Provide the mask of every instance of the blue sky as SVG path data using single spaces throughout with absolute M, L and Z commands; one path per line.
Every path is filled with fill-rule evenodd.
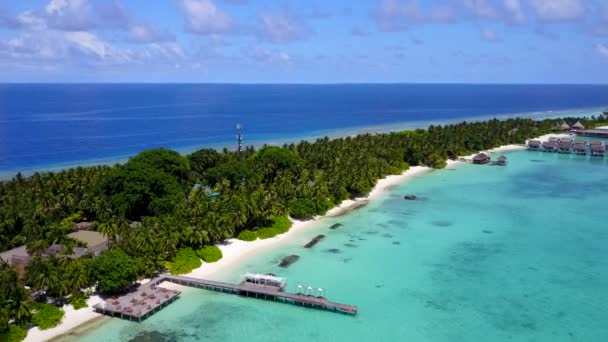
M 524 83 L 605 83 L 608 78 L 608 1 L 598 0 L 336 0 L 328 1 L 246 0 L 1 0 L 0 5 L 0 82 L 214 82 L 279 83 L 401 82 Z

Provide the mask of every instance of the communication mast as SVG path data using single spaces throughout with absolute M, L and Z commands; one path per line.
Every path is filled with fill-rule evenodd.
M 236 125 L 237 133 L 237 142 L 238 146 L 237 150 L 239 154 L 242 152 L 242 126 L 239 124 Z

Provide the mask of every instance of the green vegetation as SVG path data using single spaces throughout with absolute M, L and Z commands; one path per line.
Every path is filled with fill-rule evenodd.
M 25 339 L 27 335 L 27 331 L 20 327 L 15 325 L 10 325 L 10 327 L 4 331 L 0 331 L 0 341 L 7 342 L 19 342 Z
M 286 217 L 277 217 L 272 220 L 272 223 L 270 227 L 265 227 L 255 231 L 258 238 L 263 239 L 267 239 L 286 232 L 291 228 L 292 222 Z
M 250 230 L 244 230 L 240 232 L 237 238 L 240 240 L 249 242 L 257 240 L 258 237 L 257 237 L 256 233 Z
M 223 255 L 222 256 L 222 252 L 217 246 L 214 245 L 210 246 L 206 246 L 196 251 L 196 254 L 206 262 L 210 263 L 215 262 L 221 259 Z
M 68 303 L 72 304 L 72 305 L 76 311 L 77 310 L 88 307 L 88 305 L 86 301 L 86 297 L 82 294 L 78 293 L 79 294 L 75 294 L 70 297 Z
M 123 291 L 136 280 L 138 272 L 137 263 L 126 253 L 119 249 L 111 249 L 104 252 L 98 257 L 94 259 L 92 267 L 94 271 L 95 277 L 98 282 L 98 290 L 103 293 L 117 293 Z
M 171 262 L 166 262 L 165 265 L 170 272 L 175 275 L 184 274 L 188 273 L 202 265 L 199 255 L 191 248 L 183 248 L 178 251 L 176 255 Z
M 522 118 L 455 124 L 387 134 L 368 134 L 337 139 L 322 138 L 312 142 L 304 141 L 279 147 L 247 148 L 241 152 L 202 149 L 186 156 L 162 148 L 142 152 L 123 165 L 74 168 L 59 172 L 36 173 L 27 178 L 18 173 L 12 180 L 0 183 L 0 251 L 25 244 L 33 258 L 24 273 L 23 283 L 35 290 L 45 290 L 51 298 L 60 298 L 79 294 L 81 290 L 98 282 L 98 289 L 105 293 L 121 292 L 140 276 L 151 276 L 167 267 L 174 273 L 187 272 L 201 264 L 195 251 L 235 236 L 247 241 L 275 236 L 289 230 L 288 217 L 307 219 L 320 215 L 343 200 L 366 195 L 382 177 L 404 171 L 411 165 L 424 165 L 436 168 L 445 167 L 447 160 L 505 144 L 522 143 L 527 139 L 547 133 L 564 119 L 569 124 L 579 121 L 588 128 L 608 121 L 608 115 L 600 117 L 552 119 L 537 121 Z M 17 280 L 15 268 L 2 264 L 0 272 L 0 333 L 10 331 L 10 320 L 22 326 L 32 321 L 30 295 Z M 94 228 L 109 238 L 112 248 L 96 258 L 89 255 L 74 261 L 61 253 L 54 257 L 40 257 L 41 252 L 53 244 L 64 244 L 68 251 L 79 244 L 66 236 L 76 222 L 85 221 L 95 222 Z M 209 197 L 208 188 L 220 195 Z
M 60 324 L 65 312 L 59 308 L 53 305 L 41 303 L 34 303 L 34 313 L 32 319 L 32 323 L 42 330 L 52 328 Z

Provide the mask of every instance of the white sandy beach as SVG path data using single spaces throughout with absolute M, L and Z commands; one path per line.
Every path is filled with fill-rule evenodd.
M 339 216 L 383 195 L 388 190 L 416 176 L 433 170 L 429 167 L 415 166 L 399 175 L 392 175 L 378 181 L 367 197 L 344 201 L 338 206 L 331 209 L 324 215 L 308 221 L 293 220 L 293 226 L 288 232 L 272 238 L 247 242 L 239 240 L 235 238 L 228 240 L 226 244 L 217 245 L 223 252 L 222 259 L 214 263 L 205 263 L 200 267 L 185 275 L 193 278 L 217 279 L 220 271 L 225 271 L 235 265 L 241 264 L 245 260 L 256 254 L 272 248 L 290 239 L 299 232 L 306 229 L 327 217 Z M 30 342 L 46 341 L 64 334 L 85 323 L 100 316 L 92 310 L 92 306 L 102 300 L 97 296 L 93 296 L 87 300 L 89 307 L 76 311 L 70 306 L 63 307 L 66 313 L 61 324 L 54 328 L 42 331 L 36 328 L 30 330 L 25 341 Z M 509 151 L 525 149 L 525 145 L 505 145 L 500 147 L 486 151 L 491 154 L 503 153 Z M 186 292 L 191 289 L 177 284 L 165 282 L 161 286 Z M 545 141 L 552 137 L 564 137 L 568 134 L 547 134 L 535 139 Z M 448 160 L 448 167 L 464 163 L 460 160 Z M 474 155 L 466 156 L 459 158 L 471 159 Z
M 72 305 L 65 305 L 63 309 L 65 313 L 61 324 L 53 328 L 45 330 L 41 330 L 36 327 L 29 330 L 24 342 L 37 342 L 46 341 L 58 336 L 65 334 L 77 327 L 93 319 L 100 317 L 100 314 L 94 312 L 92 306 L 98 303 L 102 300 L 99 296 L 94 295 L 87 299 L 88 307 L 79 310 L 75 310 Z
M 222 259 L 214 263 L 205 263 L 200 267 L 185 275 L 190 277 L 212 279 L 221 270 L 225 270 L 233 265 L 239 264 L 244 260 L 253 255 L 276 246 L 289 239 L 300 231 L 317 223 L 325 217 L 329 217 L 338 216 L 359 206 L 363 203 L 381 196 L 388 188 L 395 186 L 417 175 L 431 170 L 431 168 L 419 166 L 414 166 L 400 175 L 392 175 L 378 181 L 376 185 L 367 197 L 358 198 L 354 200 L 348 200 L 344 201 L 338 206 L 331 209 L 323 216 L 307 221 L 292 220 L 293 225 L 288 232 L 272 238 L 262 240 L 260 239 L 250 242 L 241 241 L 235 238 L 228 240 L 226 244 L 217 246 L 222 250 L 223 255 Z

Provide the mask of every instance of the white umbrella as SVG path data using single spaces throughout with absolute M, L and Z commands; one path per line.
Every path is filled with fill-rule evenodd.
M 312 292 L 313 288 L 310 286 L 307 288 L 308 291 L 309 296 Z
M 324 290 L 323 288 L 318 288 L 317 290 L 322 298 L 324 291 Z
M 303 288 L 303 286 L 299 284 L 297 285 L 298 293 L 302 293 L 301 292 Z

